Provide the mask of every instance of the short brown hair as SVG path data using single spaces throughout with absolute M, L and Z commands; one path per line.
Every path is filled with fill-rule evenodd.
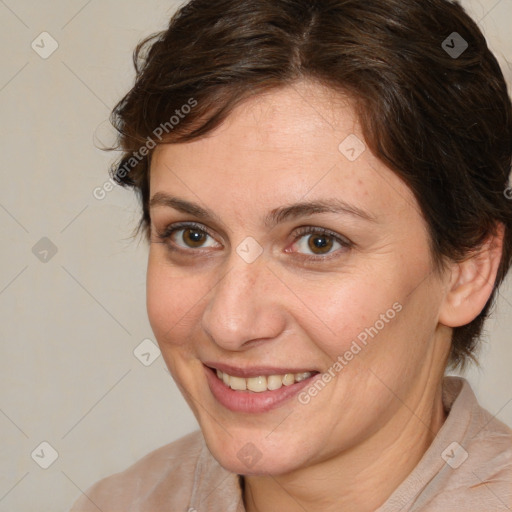
M 112 169 L 113 177 L 121 184 L 134 187 L 142 203 L 142 217 L 139 225 L 149 238 L 149 167 L 154 144 L 183 142 L 199 138 L 221 124 L 235 107 L 251 96 L 304 79 L 312 79 L 350 96 L 354 101 L 365 139 L 372 152 L 397 174 L 413 192 L 429 227 L 431 251 L 437 271 L 442 269 L 446 260 L 463 261 L 495 232 L 499 222 L 505 226 L 503 252 L 492 294 L 482 312 L 471 323 L 454 329 L 450 364 L 462 367 L 468 358 L 473 359 L 477 342 L 499 286 L 512 263 L 512 203 L 505 195 L 512 159 L 512 109 L 504 77 L 479 28 L 458 3 L 444 0 L 191 0 L 172 17 L 168 29 L 147 38 L 138 45 L 134 53 L 136 84 L 113 110 L 111 119 L 118 132 L 118 147 L 125 153 Z

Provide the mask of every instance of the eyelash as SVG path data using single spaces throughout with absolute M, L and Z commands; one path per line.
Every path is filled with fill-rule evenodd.
M 192 253 L 201 251 L 199 249 L 185 249 L 170 243 L 169 240 L 174 233 L 183 229 L 193 229 L 214 238 L 202 225 L 192 222 L 180 222 L 169 226 L 161 233 L 156 233 L 156 237 L 159 239 L 160 243 L 165 243 L 169 250 L 179 252 Z M 347 249 L 353 247 L 353 243 L 347 239 L 342 237 L 334 232 L 325 228 L 310 226 L 298 228 L 295 234 L 294 243 L 306 235 L 326 235 L 332 238 L 341 245 L 341 247 Z M 306 255 L 302 255 L 302 258 L 307 261 L 316 262 L 329 260 L 336 256 L 340 249 L 325 256 L 317 255 L 318 256 Z

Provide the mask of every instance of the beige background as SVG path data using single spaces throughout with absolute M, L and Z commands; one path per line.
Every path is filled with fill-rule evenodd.
M 142 340 L 152 337 L 145 310 L 145 281 L 146 247 L 128 239 L 138 217 L 138 206 L 131 192 L 117 188 L 100 201 L 91 192 L 107 180 L 107 168 L 115 156 L 94 148 L 98 141 L 108 142 L 109 132 L 105 122 L 114 103 L 128 90 L 133 78 L 131 52 L 141 37 L 164 27 L 178 3 L 158 0 L 55 0 L 43 2 L 32 0 L 0 0 L 0 40 L 3 61 L 0 70 L 1 151 L 0 226 L 1 246 L 0 285 L 0 337 L 2 343 L 0 409 L 0 512 L 64 511 L 84 489 L 103 476 L 121 470 L 151 450 L 196 428 L 196 423 L 159 358 L 146 367 L 132 353 Z M 489 323 L 482 358 L 483 371 L 472 370 L 468 375 L 482 403 L 502 420 L 512 425 L 512 349 L 509 333 L 512 327 L 512 290 L 504 286 L 494 319 Z M 512 72 L 512 0 L 476 0 L 465 3 L 484 29 L 510 81 Z M 51 240 L 58 252 L 43 263 L 32 251 L 43 236 Z M 30 47 L 34 39 L 40 52 L 51 50 L 51 40 L 38 35 L 46 30 L 60 46 L 45 60 Z M 47 470 L 39 466 L 51 461 L 52 449 L 39 443 L 47 441 L 59 455 Z

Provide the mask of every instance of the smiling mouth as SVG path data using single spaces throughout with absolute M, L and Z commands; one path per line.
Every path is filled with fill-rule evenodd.
M 248 391 L 258 393 L 277 390 L 284 386 L 290 386 L 294 384 L 310 378 L 318 373 L 317 371 L 311 371 L 299 373 L 291 373 L 249 377 L 248 378 L 233 376 L 214 368 L 210 368 L 216 375 L 219 380 L 223 382 L 225 386 L 237 391 Z

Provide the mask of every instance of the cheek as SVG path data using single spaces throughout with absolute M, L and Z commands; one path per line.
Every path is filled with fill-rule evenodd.
M 296 295 L 289 304 L 297 304 L 296 310 L 292 312 L 293 316 L 310 339 L 333 360 L 351 348 L 353 341 L 357 340 L 364 345 L 374 339 L 378 331 L 379 335 L 391 328 L 401 306 L 396 304 L 403 295 L 397 287 L 382 286 L 368 276 L 353 275 L 323 277 L 321 282 L 307 283 L 299 280 L 291 285 Z
M 383 323 L 378 319 L 389 310 L 401 295 L 400 290 L 377 283 L 367 274 L 316 275 L 308 278 L 285 273 L 280 276 L 283 286 L 278 286 L 278 293 L 268 294 L 267 311 L 269 315 L 279 311 L 288 322 L 292 329 L 300 331 L 330 357 L 335 358 L 349 348 L 353 339 L 365 339 L 365 332 L 377 322 Z M 188 342 L 193 331 L 200 327 L 202 313 L 208 305 L 207 301 L 215 299 L 215 290 L 211 291 L 210 279 L 215 284 L 215 272 L 195 276 L 189 271 L 185 272 L 167 263 L 161 255 L 150 252 L 147 274 L 147 291 L 146 298 L 148 317 L 156 338 L 161 345 L 178 345 Z
M 146 304 L 149 322 L 161 348 L 167 345 L 185 343 L 187 339 L 184 330 L 193 326 L 191 322 L 196 323 L 194 316 L 197 313 L 201 296 L 206 292 L 206 288 L 202 295 L 196 279 L 182 276 L 169 264 L 162 259 L 157 257 L 150 252 L 147 271 Z

